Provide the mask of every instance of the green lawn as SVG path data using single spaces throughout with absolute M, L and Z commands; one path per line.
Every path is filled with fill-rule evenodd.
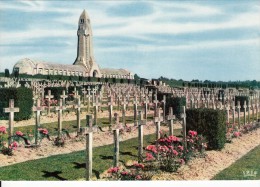
M 38 159 L 3 167 L 0 168 L 0 180 L 76 180 L 85 177 L 85 151 L 72 152 L 74 153 L 53 156 L 46 158 Z M 99 177 L 99 175 L 113 165 L 113 144 L 109 145 L 93 148 L 93 176 Z M 134 138 L 120 143 L 120 162 L 124 164 L 129 160 L 137 160 L 138 147 L 138 142 L 137 138 Z M 155 139 L 155 135 L 144 135 L 144 147 L 152 143 Z M 180 129 L 175 130 L 175 135 L 180 135 Z
M 229 167 L 225 169 L 216 175 L 212 180 L 259 180 L 260 178 L 260 146 L 258 146 L 252 150 Z M 252 175 L 256 174 L 256 176 L 247 176 L 244 174 L 252 174 Z

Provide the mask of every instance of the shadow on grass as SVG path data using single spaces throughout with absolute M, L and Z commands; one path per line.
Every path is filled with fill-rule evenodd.
M 134 157 L 138 157 L 137 156 L 133 154 L 134 153 L 127 151 L 129 152 L 126 152 L 120 151 L 120 155 L 126 155 Z M 134 147 L 136 147 L 135 145 Z M 137 149 L 138 149 L 138 148 L 137 147 Z
M 66 181 L 69 180 L 58 175 L 62 173 L 61 171 L 47 172 L 49 171 L 41 171 L 44 173 L 43 177 L 48 178 L 53 177 L 59 180 L 64 181 Z
M 75 165 L 74 168 L 78 169 L 85 168 L 86 167 L 86 163 L 85 163 L 71 162 Z
M 102 160 L 113 160 L 113 156 L 109 156 L 99 155 Z

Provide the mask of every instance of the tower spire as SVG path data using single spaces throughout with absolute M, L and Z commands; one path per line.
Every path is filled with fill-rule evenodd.
M 86 11 L 84 9 L 79 18 L 78 25 L 78 29 L 77 33 L 78 37 L 77 56 L 77 57 L 74 63 L 72 64 L 77 65 L 84 65 L 90 72 L 89 71 L 90 76 L 94 76 L 94 72 L 95 70 L 95 75 L 100 76 L 100 72 L 99 68 L 95 62 L 93 51 L 93 46 L 92 39 L 93 35 L 92 34 L 92 30 L 89 17 Z

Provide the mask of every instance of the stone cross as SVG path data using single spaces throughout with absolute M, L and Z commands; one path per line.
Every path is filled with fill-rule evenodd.
M 98 111 L 98 107 L 100 106 L 100 102 L 99 104 L 97 100 L 96 103 L 93 103 L 94 111 L 94 125 L 97 125 Z
M 183 131 L 182 129 L 183 133 L 183 144 L 186 151 L 187 147 L 186 134 L 186 110 L 184 105 L 183 107 L 183 114 L 182 112 L 181 117 L 183 120 L 183 129 L 182 127 Z
M 63 105 L 64 107 L 66 103 L 65 100 L 65 99 L 69 97 L 67 96 L 65 90 L 63 90 L 62 92 L 62 96 L 61 94 L 60 97 L 63 101 Z
M 160 116 L 159 108 L 157 112 L 158 114 L 159 115 L 154 118 L 154 122 L 156 126 L 156 140 L 160 139 L 160 125 L 163 120 L 163 118 L 164 117 Z
M 247 108 L 246 101 L 245 99 L 243 107 L 244 109 L 244 125 L 246 125 L 246 114 Z
M 146 120 L 143 120 L 143 118 L 142 111 L 138 111 L 139 120 L 138 123 L 138 158 L 139 162 L 142 161 L 143 147 L 144 147 L 143 140 L 143 125 L 146 125 Z
M 10 99 L 9 102 L 9 108 L 4 108 L 3 111 L 5 113 L 9 113 L 9 128 L 8 133 L 9 131 L 8 135 L 10 138 L 8 138 L 8 146 L 10 146 L 12 142 L 11 143 L 11 136 L 13 135 L 13 131 L 14 127 L 13 128 L 14 118 L 14 114 L 15 112 L 19 112 L 19 108 L 15 108 L 14 105 L 14 99 Z
M 166 117 L 166 97 L 167 96 L 163 95 L 163 100 L 161 101 L 163 105 L 163 118 L 165 121 Z
M 240 105 L 240 101 L 237 101 L 237 105 L 238 117 L 238 126 L 240 130 L 240 110 L 241 106 Z
M 173 120 L 176 119 L 175 115 L 173 115 L 173 110 L 171 106 L 169 109 L 169 115 L 167 115 L 166 119 L 168 120 L 169 126 L 169 131 L 170 133 L 169 132 L 170 136 L 173 136 Z
M 113 104 L 112 97 L 109 97 L 109 101 L 110 100 L 108 103 L 109 111 L 109 122 L 111 126 L 113 123 L 113 115 L 112 117 L 113 113 Z
M 228 103 L 227 103 L 225 107 L 227 115 L 227 123 L 229 123 L 229 113 L 230 107 Z
M 148 110 L 147 112 L 148 107 L 147 106 L 149 103 L 149 99 L 146 95 L 144 102 L 144 117 L 146 121 L 147 119 L 147 114 Z
M 62 99 L 60 99 L 59 104 L 59 106 L 55 107 L 55 110 L 58 111 L 58 138 L 60 139 L 61 138 L 62 128 L 62 111 L 66 109 L 66 107 L 62 105 Z
M 125 117 L 126 110 L 126 106 L 128 103 L 125 99 L 125 97 L 121 103 L 122 107 L 123 105 L 122 110 L 122 122 L 125 126 L 126 124 L 126 115 Z
M 137 98 L 135 95 L 135 100 L 133 101 L 134 107 L 134 124 L 136 127 L 137 123 L 137 117 L 138 103 Z
M 256 98 L 256 120 L 258 123 L 258 118 L 259 106 L 259 102 Z
M 41 102 L 40 99 L 38 99 L 36 105 L 37 103 L 37 105 L 33 107 L 33 111 L 36 112 L 36 116 L 35 120 L 36 118 L 35 129 L 35 145 L 38 145 L 38 127 L 40 127 L 40 112 L 45 109 L 43 108 L 45 107 L 41 106 Z
M 194 100 L 193 95 L 190 99 L 190 108 L 193 108 Z
M 235 124 L 235 113 L 236 109 L 235 105 L 235 101 L 233 101 L 232 104 L 232 114 L 233 124 Z
M 81 124 L 80 115 L 81 104 L 80 97 L 78 97 L 77 100 L 77 104 L 75 105 L 74 106 L 75 109 L 77 109 L 77 133 L 79 136 Z
M 86 137 L 86 180 L 89 181 L 91 180 L 92 174 L 92 159 L 93 153 L 92 155 L 93 149 L 93 132 L 87 132 Z
M 119 163 L 119 128 L 113 130 L 114 140 L 114 167 L 118 167 Z
M 89 91 L 87 96 L 86 96 L 88 100 L 87 109 L 88 114 L 89 113 L 90 107 L 90 102 L 91 96 Z
M 85 104 L 85 100 L 87 92 L 85 89 L 85 88 L 82 89 L 83 97 L 83 106 Z
M 122 96 L 119 94 L 117 96 L 117 109 L 119 112 L 120 108 L 120 101 Z
M 251 107 L 250 100 L 249 100 L 247 108 L 248 116 L 248 123 L 250 123 L 250 111 Z
M 255 111 L 255 104 L 253 103 L 253 99 L 252 101 L 252 105 L 251 103 L 252 107 L 252 117 L 254 123 Z
M 92 95 L 92 102 L 94 105 L 95 100 L 96 88 L 93 88 L 92 93 L 91 91 Z
M 153 101 L 154 105 L 154 116 L 157 116 L 157 108 L 158 104 L 157 95 L 155 94 L 154 98 L 155 96 L 155 100 Z
M 51 90 L 48 90 L 48 95 L 44 97 L 47 99 L 48 99 L 48 114 L 50 114 L 50 100 L 55 97 L 52 95 L 51 94 Z
M 89 127 L 88 129 L 89 129 L 86 134 L 86 179 L 87 181 L 91 180 L 92 174 L 92 159 L 93 153 L 92 155 L 93 147 L 93 135 L 92 120 L 93 122 L 92 117 L 92 115 L 86 115 L 86 120 L 88 121 L 86 121 Z

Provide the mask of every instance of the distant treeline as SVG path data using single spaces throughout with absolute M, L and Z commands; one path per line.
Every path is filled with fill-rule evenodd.
M 174 79 L 170 79 L 162 76 L 157 79 L 157 80 L 165 83 L 172 87 L 184 87 L 182 86 L 189 87 L 199 87 L 218 88 L 235 88 L 239 89 L 240 88 L 244 88 L 255 89 L 260 88 L 260 81 L 253 80 L 239 81 L 230 81 L 226 82 L 222 81 L 213 81 L 207 80 L 203 81 L 199 80 L 185 81 L 181 79 L 178 80 Z

